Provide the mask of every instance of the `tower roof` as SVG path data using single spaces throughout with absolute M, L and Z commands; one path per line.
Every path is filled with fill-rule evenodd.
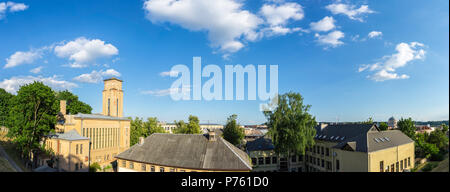
M 122 82 L 123 82 L 123 81 L 117 78 L 113 77 L 111 78 L 105 79 L 104 81 L 116 80 Z

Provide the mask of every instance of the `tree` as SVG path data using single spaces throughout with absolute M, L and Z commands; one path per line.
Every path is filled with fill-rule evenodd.
M 130 123 L 130 145 L 132 146 L 138 143 L 139 142 L 139 138 L 144 136 L 145 132 L 144 128 L 143 127 L 143 120 L 140 118 L 136 117 L 133 121 L 133 118 Z
M 373 122 L 373 118 L 371 117 L 370 117 L 366 120 L 368 121 L 364 121 L 361 123 L 366 124 L 371 124 L 372 126 Z
M 5 91 L 4 89 L 0 88 L 0 126 L 5 126 L 6 124 L 7 119 L 10 108 L 10 105 L 11 99 L 15 96 Z
M 415 134 L 416 128 L 412 119 L 411 118 L 405 119 L 401 118 L 398 122 L 397 124 L 399 129 L 405 134 L 409 137 L 411 138 L 415 138 Z
M 21 153 L 23 158 L 31 158 L 32 153 L 35 158 L 39 152 L 40 142 L 44 135 L 46 135 L 55 128 L 56 120 L 56 116 L 58 112 L 58 107 L 55 95 L 51 88 L 40 82 L 33 82 L 35 83 L 25 85 L 20 88 L 16 95 L 11 101 L 11 106 L 8 118 L 8 123 L 9 131 L 7 136 L 13 139 Z
M 190 114 L 188 124 L 187 124 L 183 121 L 182 120 L 177 122 L 176 120 L 175 123 L 177 126 L 177 127 L 174 131 L 175 133 L 182 134 L 201 134 L 202 132 L 199 125 L 199 121 L 198 117 L 191 115 Z
M 70 92 L 66 90 L 65 91 L 57 92 L 56 96 L 58 100 L 66 100 L 67 104 L 66 109 L 68 114 L 76 114 L 80 113 L 87 114 L 91 114 L 92 110 L 92 107 L 89 105 L 81 101 L 79 101 L 78 96 L 77 96 Z M 58 105 L 59 107 L 59 102 Z
M 244 129 L 240 127 L 240 126 L 237 122 L 237 115 L 233 114 L 227 120 L 227 122 L 223 131 L 223 138 L 234 145 L 242 144 L 241 143 L 245 135 L 244 130 Z
M 277 108 L 273 111 L 265 111 L 264 114 L 267 119 L 267 124 L 269 128 L 269 134 L 271 137 L 275 148 L 275 152 L 282 155 L 289 155 L 291 153 L 304 154 L 306 147 L 314 145 L 314 137 L 316 133 L 314 126 L 317 124 L 315 118 L 311 114 L 307 113 L 312 105 L 303 105 L 303 97 L 298 93 L 291 92 L 280 96 Z
M 158 126 L 158 121 L 156 117 L 151 117 L 147 119 L 147 122 L 144 122 L 144 123 L 143 127 L 145 131 L 144 136 L 145 137 L 146 137 L 154 133 L 166 133 L 166 132 L 159 124 Z
M 387 123 L 383 122 L 381 122 L 379 126 L 379 128 L 381 131 L 385 131 L 388 130 L 388 126 Z
M 436 145 L 436 147 L 442 151 L 444 151 L 448 146 L 449 139 L 448 138 L 446 135 L 446 134 L 445 130 L 437 129 L 435 131 L 431 132 L 428 138 L 427 142 L 432 144 Z

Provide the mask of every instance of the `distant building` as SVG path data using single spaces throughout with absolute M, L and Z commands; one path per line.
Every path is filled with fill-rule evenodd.
M 416 133 L 426 133 L 430 134 L 432 132 L 437 128 L 433 127 L 432 128 L 429 124 L 427 125 L 415 125 L 416 129 Z
M 392 118 L 389 118 L 387 123 L 388 127 L 388 129 L 392 130 L 393 129 L 397 129 L 397 121 L 394 117 L 390 117 Z
M 168 134 L 156 133 L 151 135 L 146 138 L 140 138 L 140 142 L 115 157 L 118 159 L 118 171 L 121 172 L 225 172 L 248 172 L 252 170 L 250 160 L 245 152 L 237 148 L 222 138 L 215 135 L 213 131 L 207 134 Z
M 252 141 L 256 139 L 264 136 L 266 134 L 264 133 L 260 130 L 255 128 L 245 128 L 245 132 L 244 130 L 245 135 L 244 138 L 246 142 Z
M 400 131 L 396 130 L 380 131 L 376 125 L 362 124 L 335 124 L 333 125 L 321 124 L 316 127 L 315 145 L 307 149 L 305 157 L 305 165 L 306 171 L 313 172 L 399 172 L 410 169 L 414 167 L 414 141 Z
M 209 129 L 210 130 L 219 129 L 223 129 L 223 125 L 219 124 L 212 124 L 206 123 L 208 124 L 199 124 L 200 128 L 201 129 L 203 133 L 207 133 Z M 174 123 L 158 122 L 158 125 L 162 127 L 167 133 L 174 133 L 174 131 L 177 127 L 178 126 Z
M 279 171 L 285 172 L 289 171 L 290 172 L 303 172 L 304 168 L 303 155 L 298 155 L 296 154 L 289 157 L 280 156 L 276 154 L 274 150 L 274 146 L 270 137 L 266 135 L 267 136 L 260 137 L 252 141 L 247 142 L 246 147 L 246 151 L 250 157 L 252 161 L 253 168 L 253 172 L 281 172 Z

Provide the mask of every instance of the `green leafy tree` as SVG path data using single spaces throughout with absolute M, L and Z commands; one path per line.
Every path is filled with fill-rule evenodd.
M 16 96 L 11 100 L 11 106 L 8 118 L 8 123 L 9 131 L 7 136 L 13 139 L 21 153 L 23 158 L 30 159 L 32 152 L 35 157 L 41 147 L 40 142 L 43 137 L 55 128 L 56 118 L 58 111 L 57 101 L 54 93 L 51 88 L 40 82 L 35 82 L 22 86 L 18 91 Z M 37 165 L 35 161 L 33 165 Z
M 379 128 L 381 131 L 385 131 L 388 130 L 388 126 L 387 123 L 383 122 L 381 122 L 379 126 Z
M 364 124 L 373 124 L 373 118 L 371 117 L 370 116 L 367 120 L 362 122 Z
M 305 148 L 314 145 L 314 137 L 316 133 L 314 126 L 317 124 L 314 116 L 308 113 L 310 109 L 311 105 L 304 105 L 302 96 L 298 93 L 289 92 L 278 97 L 279 100 L 277 108 L 273 111 L 265 111 L 264 114 L 267 119 L 267 124 L 269 128 L 269 134 L 271 137 L 277 153 L 283 155 L 289 156 L 290 153 L 303 154 L 305 153 Z
M 436 147 L 442 151 L 444 151 L 448 146 L 449 139 L 448 138 L 446 134 L 445 130 L 437 129 L 435 131 L 431 132 L 428 138 L 428 143 L 430 143 L 436 145 Z
M 401 118 L 398 122 L 397 125 L 400 130 L 409 137 L 411 138 L 415 138 L 415 134 L 416 128 L 412 119 L 411 118 L 405 119 Z
M 145 131 L 144 136 L 145 137 L 146 137 L 154 133 L 166 133 L 166 132 L 159 124 L 158 126 L 158 121 L 156 117 L 149 117 L 146 122 L 145 121 L 143 127 Z
M 5 91 L 4 89 L 0 88 L 0 126 L 5 126 L 6 124 L 7 119 L 9 111 L 10 111 L 10 105 L 11 99 L 15 96 Z
M 70 92 L 66 90 L 65 91 L 57 92 L 57 96 L 56 96 L 58 100 L 66 100 L 67 104 L 66 109 L 68 114 L 76 114 L 80 113 L 87 114 L 91 114 L 92 110 L 92 107 L 89 105 L 79 100 L 78 96 L 77 96 Z M 58 108 L 59 106 L 59 101 L 58 103 Z
M 176 120 L 175 123 L 177 127 L 174 131 L 175 133 L 182 134 L 201 134 L 202 132 L 199 125 L 199 121 L 198 117 L 191 115 L 189 116 L 189 120 L 187 124 L 183 121 L 182 120 L 177 122 Z
M 102 169 L 100 165 L 96 162 L 92 164 L 91 164 L 89 168 L 89 172 L 95 172 L 103 170 Z
M 244 137 L 245 136 L 244 129 L 240 127 L 240 126 L 237 122 L 237 115 L 233 114 L 227 120 L 227 122 L 223 131 L 223 136 L 225 140 L 226 140 L 234 145 L 236 145 L 241 144 Z
M 143 125 L 143 120 L 140 118 L 136 117 L 136 118 L 131 120 L 130 125 L 130 145 L 132 146 L 138 143 L 139 141 L 139 137 L 143 137 L 145 135 L 145 131 Z

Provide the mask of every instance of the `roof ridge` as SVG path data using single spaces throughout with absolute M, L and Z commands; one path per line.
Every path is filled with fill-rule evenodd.
M 239 160 L 241 160 L 244 164 L 245 165 L 251 170 L 253 168 L 249 165 L 248 164 L 248 163 L 242 159 L 240 155 L 238 154 L 229 146 L 227 141 L 220 137 L 219 137 L 222 142 L 239 158 Z

